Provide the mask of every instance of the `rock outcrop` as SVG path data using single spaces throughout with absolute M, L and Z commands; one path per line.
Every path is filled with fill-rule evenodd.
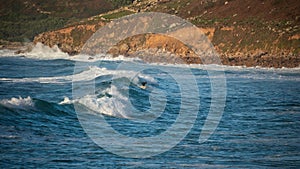
M 137 35 L 126 39 L 121 41 L 115 46 L 110 49 L 109 53 L 115 55 L 113 56 L 119 55 L 123 55 L 129 57 L 137 57 L 147 62 L 174 63 L 200 64 L 201 62 L 200 58 L 188 47 L 180 41 L 176 39 L 164 35 L 156 34 L 144 34 L 142 35 Z
M 96 32 L 100 27 L 105 25 L 105 23 L 103 22 L 99 22 L 95 24 L 82 24 L 74 26 L 72 26 L 58 30 L 55 31 L 45 32 L 36 36 L 34 39 L 34 43 L 40 42 L 44 44 L 45 45 L 52 47 L 52 46 L 56 45 L 64 52 L 66 52 L 72 55 L 80 53 L 81 50 L 85 42 L 90 38 L 92 34 Z

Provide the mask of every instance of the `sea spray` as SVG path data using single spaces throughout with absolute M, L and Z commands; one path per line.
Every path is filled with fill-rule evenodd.
M 41 43 L 37 43 L 32 49 L 30 52 L 26 53 L 24 53 L 25 56 L 29 58 L 44 59 L 65 59 L 71 57 L 66 53 L 62 52 L 58 47 L 59 46 L 55 45 L 52 47 L 46 46 Z

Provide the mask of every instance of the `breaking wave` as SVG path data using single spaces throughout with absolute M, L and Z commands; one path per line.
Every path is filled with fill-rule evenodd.
M 20 95 L 19 98 L 16 98 L 14 97 L 10 99 L 6 99 L 0 100 L 0 104 L 8 108 L 21 109 L 25 110 L 30 108 L 34 108 L 34 104 L 35 105 L 31 97 L 29 96 L 25 98 L 22 98 Z
M 37 43 L 32 49 L 30 52 L 24 53 L 24 56 L 29 58 L 42 59 L 65 59 L 71 57 L 66 53 L 62 52 L 58 47 L 57 45 L 54 45 L 52 48 L 48 46 L 46 46 L 41 43 Z
M 8 111 L 17 113 L 32 112 L 32 113 L 37 112 L 44 113 L 48 115 L 52 115 L 56 116 L 72 114 L 74 113 L 74 110 L 72 105 L 61 105 L 54 102 L 38 99 L 30 97 L 31 96 L 24 97 L 18 96 L 20 97 L 13 97 L 9 99 L 4 99 L 0 100 L 0 109 L 2 113 Z

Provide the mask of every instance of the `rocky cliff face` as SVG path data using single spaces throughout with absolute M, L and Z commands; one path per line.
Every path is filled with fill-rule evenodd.
M 264 9 L 274 13 L 279 13 L 278 8 L 284 5 L 280 2 L 272 3 L 268 2 L 264 3 L 256 0 L 250 1 L 247 0 L 241 7 L 248 6 L 245 7 L 252 16 L 247 18 L 243 11 L 239 11 L 237 4 L 239 0 L 227 1 L 203 1 L 197 12 L 194 6 L 201 2 L 194 0 L 187 0 L 175 2 L 167 0 L 163 1 L 153 0 L 149 1 L 135 2 L 133 5 L 90 18 L 93 22 L 82 23 L 66 28 L 55 31 L 47 32 L 41 34 L 35 37 L 34 42 L 41 42 L 46 45 L 52 46 L 57 45 L 65 52 L 72 54 L 79 53 L 83 45 L 96 30 L 112 19 L 125 15 L 141 11 L 159 11 L 177 14 L 189 20 L 200 28 L 207 36 L 210 39 L 216 50 L 220 55 L 223 64 L 230 65 L 260 66 L 267 67 L 296 67 L 300 65 L 300 33 L 298 24 L 300 16 L 299 12 L 295 12 L 293 8 L 289 8 L 291 15 L 287 15 L 280 13 L 280 18 L 269 17 L 274 20 L 268 20 L 269 14 L 262 13 L 263 18 L 259 19 L 260 14 Z M 179 41 L 162 35 L 147 34 L 131 37 L 120 42 L 109 51 L 112 55 L 139 56 L 143 55 L 147 57 L 147 52 L 151 51 L 151 57 L 155 54 L 160 55 L 167 52 L 169 57 L 172 53 L 181 57 L 187 63 L 201 63 L 190 49 Z M 163 60 L 156 57 L 141 58 L 150 62 L 159 62 Z M 234 14 L 223 19 L 219 16 L 218 12 L 224 15 Z M 259 5 L 257 10 L 252 11 L 252 8 Z M 209 17 L 214 16 L 214 18 Z
M 164 35 L 156 34 L 146 34 L 142 35 L 138 35 L 125 39 L 121 41 L 116 45 L 110 49 L 109 53 L 115 55 L 124 55 L 128 57 L 138 57 L 143 60 L 148 62 L 171 63 L 179 63 L 196 64 L 200 64 L 201 62 L 200 58 L 196 56 L 196 54 L 188 47 L 180 41 L 176 39 Z
M 38 35 L 34 38 L 34 43 L 40 42 L 51 47 L 55 45 L 56 45 L 64 52 L 66 52 L 72 55 L 75 54 L 80 53 L 81 49 L 86 41 L 89 39 L 92 34 L 96 32 L 97 28 L 98 29 L 106 23 L 103 22 L 99 22 L 95 24 L 83 24 L 69 27 L 54 31 L 46 32 L 43 33 Z
M 196 56 L 194 52 L 184 44 L 178 40 L 167 36 L 156 34 L 143 34 L 130 37 L 121 41 L 116 45 L 111 48 L 108 53 L 114 56 L 123 55 L 129 57 L 139 57 L 144 60 L 150 62 L 161 62 L 173 60 L 176 64 L 175 58 L 179 57 L 186 63 L 193 64 L 197 64 L 201 63 L 200 57 Z M 100 22 L 96 24 L 88 24 L 73 26 L 55 31 L 47 32 L 40 34 L 34 38 L 34 43 L 40 42 L 46 45 L 51 47 L 56 45 L 64 52 L 66 52 L 72 55 L 80 53 L 82 48 L 85 43 L 97 29 L 105 24 L 105 22 Z M 213 32 L 214 29 L 209 28 L 207 29 L 200 29 L 207 34 L 209 38 L 212 38 Z M 174 58 L 170 59 L 170 57 L 174 57 Z M 169 57 L 167 60 L 166 57 Z
M 295 48 L 289 47 L 285 49 L 280 49 L 277 44 L 269 44 L 259 47 L 253 47 L 253 45 L 244 46 L 240 46 L 243 39 L 239 42 L 230 41 L 231 36 L 235 30 L 231 27 L 225 27 L 218 30 L 214 28 L 200 28 L 214 44 L 217 51 L 220 55 L 223 64 L 235 66 L 251 66 L 274 67 L 298 67 L 300 62 L 299 52 L 297 55 Z M 166 36 L 151 34 L 147 34 L 145 35 L 140 35 L 128 38 L 120 42 L 109 51 L 110 54 L 117 55 L 122 55 L 130 57 L 139 57 L 148 62 L 161 62 L 173 60 L 173 63 L 176 63 L 176 58 L 171 59 L 166 57 L 172 57 L 172 54 L 180 57 L 185 63 L 192 64 L 197 64 L 201 63 L 200 57 L 195 56 L 194 52 L 178 40 Z M 43 33 L 35 37 L 34 41 L 35 43 L 40 42 L 46 45 L 51 46 L 58 45 L 61 50 L 70 54 L 76 54 L 80 52 L 84 44 L 97 29 L 105 24 L 104 22 L 100 22 L 97 24 L 87 25 L 79 25 L 66 28 L 60 30 Z M 300 41 L 296 38 L 290 41 Z M 269 45 L 269 49 L 265 47 Z

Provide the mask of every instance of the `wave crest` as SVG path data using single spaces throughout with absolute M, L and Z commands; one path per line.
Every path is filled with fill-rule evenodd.
M 6 99 L 0 100 L 0 104 L 1 104 L 6 107 L 11 108 L 18 109 L 22 109 L 24 110 L 29 108 L 33 108 L 35 105 L 31 97 L 29 96 L 25 98 L 22 98 L 20 95 L 19 98 L 16 98 L 14 97 L 10 99 Z

